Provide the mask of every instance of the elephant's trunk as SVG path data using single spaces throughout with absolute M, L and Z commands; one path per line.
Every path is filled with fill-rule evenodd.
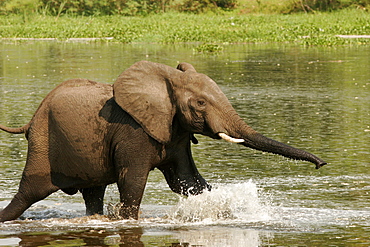
M 219 136 L 223 139 L 230 142 L 237 143 L 241 144 L 247 147 L 262 151 L 281 155 L 292 159 L 299 160 L 303 160 L 308 161 L 316 165 L 316 169 L 318 169 L 327 163 L 314 155 L 310 153 L 290 146 L 271 139 L 264 136 L 260 134 L 243 122 L 244 126 L 240 129 L 239 133 L 232 137 L 227 135 L 224 133 L 219 133 Z

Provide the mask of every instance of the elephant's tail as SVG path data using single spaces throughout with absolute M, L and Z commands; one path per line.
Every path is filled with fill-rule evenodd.
M 30 124 L 29 123 L 21 127 L 16 128 L 12 128 L 4 126 L 0 124 L 0 129 L 9 133 L 16 134 L 26 133 L 28 129 Z

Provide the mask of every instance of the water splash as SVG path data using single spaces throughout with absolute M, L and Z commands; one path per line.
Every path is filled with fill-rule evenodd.
M 246 182 L 229 184 L 214 184 L 212 191 L 206 191 L 201 195 L 186 197 L 179 197 L 179 202 L 175 205 L 167 205 L 163 206 L 153 205 L 142 205 L 141 209 L 142 213 L 138 221 L 132 220 L 123 220 L 117 217 L 119 206 L 111 204 L 107 207 L 108 216 L 84 216 L 84 207 L 79 203 L 69 203 L 58 205 L 57 209 L 53 203 L 46 204 L 47 201 L 34 206 L 21 217 L 29 220 L 13 221 L 14 227 L 18 228 L 17 224 L 21 224 L 21 228 L 26 227 L 33 230 L 38 229 L 42 230 L 44 227 L 56 229 L 72 228 L 76 229 L 83 228 L 118 228 L 131 226 L 134 227 L 157 227 L 159 226 L 172 228 L 174 225 L 179 226 L 194 226 L 205 225 L 235 226 L 246 225 L 253 226 L 255 222 L 264 224 L 272 219 L 271 212 L 273 208 L 268 201 L 266 203 L 266 196 L 261 194 L 256 184 L 251 181 Z
M 180 197 L 179 202 L 168 212 L 168 217 L 181 223 L 224 223 L 230 223 L 230 221 L 237 221 L 248 222 L 265 221 L 270 219 L 269 212 L 269 205 L 260 201 L 257 185 L 251 181 L 241 183 L 217 185 L 210 191 L 205 191 L 203 194 L 186 198 Z

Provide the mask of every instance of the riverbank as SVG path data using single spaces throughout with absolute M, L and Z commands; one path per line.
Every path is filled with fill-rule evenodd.
M 299 43 L 305 45 L 322 45 L 329 46 L 333 45 L 370 44 L 370 39 L 365 36 L 370 34 L 370 16 L 368 12 L 361 10 L 344 10 L 335 12 L 310 14 L 301 13 L 288 15 L 274 14 L 238 14 L 233 12 L 221 14 L 199 14 L 169 13 L 139 17 L 109 16 L 90 17 L 78 16 L 67 16 L 29 15 L 0 16 L 0 38 L 4 40 L 41 39 L 53 39 L 62 40 L 82 38 L 88 40 L 110 42 L 133 43 L 147 42 L 154 43 L 171 43 L 196 42 L 217 44 L 228 43 L 270 43 L 274 42 L 285 43 Z M 351 35 L 356 38 L 346 38 L 342 35 Z

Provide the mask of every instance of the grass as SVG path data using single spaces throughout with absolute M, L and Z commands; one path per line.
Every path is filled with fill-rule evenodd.
M 139 42 L 169 43 L 198 42 L 210 44 L 235 43 L 264 43 L 273 42 L 296 43 L 307 45 L 335 45 L 358 44 L 370 44 L 370 39 L 342 39 L 335 35 L 370 35 L 370 14 L 361 10 L 344 10 L 339 12 L 309 14 L 301 13 L 288 15 L 276 14 L 241 14 L 234 12 L 219 14 L 193 14 L 171 13 L 159 14 L 142 17 L 106 16 L 93 17 L 75 16 L 64 16 L 56 17 L 45 15 L 20 15 L 0 16 L 0 38 L 56 38 L 62 40 L 70 38 L 96 38 L 113 37 L 109 42 L 134 43 Z M 208 46 L 213 49 L 217 46 Z

